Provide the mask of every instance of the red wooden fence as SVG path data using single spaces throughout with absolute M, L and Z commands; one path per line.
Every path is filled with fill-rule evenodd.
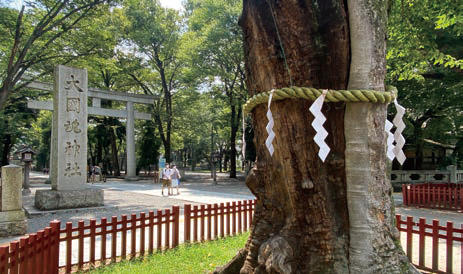
M 403 204 L 406 206 L 418 206 L 430 208 L 434 208 L 458 210 L 463 210 L 463 189 L 462 185 L 450 183 L 446 184 L 438 184 L 426 183 L 424 184 L 406 184 L 402 185 Z
M 103 217 L 98 224 L 95 219 L 86 224 L 80 220 L 75 228 L 69 221 L 61 230 L 59 221 L 51 222 L 50 227 L 11 243 L 7 246 L 0 247 L 0 274 L 7 273 L 45 273 L 72 272 L 90 267 L 95 267 L 159 250 L 176 247 L 180 241 L 180 208 L 175 206 L 171 209 L 152 211 L 148 213 L 133 214 L 129 217 L 123 214 L 120 219 L 112 217 L 110 221 Z M 432 224 L 427 224 L 425 219 L 421 218 L 416 224 L 411 216 L 404 221 L 400 215 L 396 215 L 396 224 L 399 231 L 406 235 L 404 249 L 408 257 L 418 268 L 439 273 L 456 273 L 454 266 L 454 260 L 459 261 L 460 273 L 463 273 L 463 225 L 459 228 L 454 227 L 453 222 L 448 222 L 446 226 L 441 226 L 438 221 L 433 220 Z M 256 200 L 249 200 L 230 203 L 194 206 L 185 203 L 184 214 L 184 242 L 193 242 L 209 240 L 247 231 L 251 227 Z M 445 267 L 439 262 L 439 258 L 445 258 Z M 461 256 L 455 256 L 458 250 Z M 428 253 L 431 259 L 424 257 Z
M 418 222 L 414 221 L 413 217 L 408 216 L 404 221 L 400 215 L 396 215 L 396 225 L 398 229 L 406 234 L 404 249 L 410 261 L 420 269 L 437 273 L 457 273 L 457 269 L 454 269 L 454 260 L 459 261 L 459 273 L 463 273 L 463 224 L 457 229 L 452 222 L 447 222 L 446 226 L 441 226 L 438 220 L 433 220 L 432 224 L 428 224 L 424 218 L 420 218 Z M 445 267 L 438 260 L 445 257 Z M 460 253 L 460 257 L 454 256 L 454 251 Z M 424 256 L 428 253 L 428 257 Z
M 246 201 L 241 201 L 229 203 L 211 204 L 192 207 L 189 203 L 184 205 L 184 242 L 195 242 L 209 240 L 231 235 L 236 235 L 237 232 L 240 233 L 249 229 L 252 222 L 254 208 L 256 201 L 254 200 L 244 200 Z

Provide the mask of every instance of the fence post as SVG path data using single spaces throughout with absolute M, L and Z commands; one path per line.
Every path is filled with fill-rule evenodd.
M 407 248 L 406 253 L 409 260 L 412 261 L 412 252 L 413 244 L 412 239 L 413 221 L 413 217 L 409 216 L 407 216 L 406 227 L 406 234 L 407 232 L 406 240 L 406 244 Z
M 0 247 L 0 273 L 8 273 L 8 263 L 9 251 L 9 247 L 7 246 L 4 246 Z
M 190 242 L 190 237 L 191 221 L 190 217 L 191 211 L 191 204 L 185 204 L 184 207 L 184 242 Z
M 14 273 L 14 274 L 18 273 L 19 265 L 19 243 L 18 241 L 14 241 L 10 243 L 11 254 L 10 259 L 10 273 Z
M 179 242 L 179 227 L 180 217 L 179 219 L 180 210 L 179 206 L 173 206 L 174 221 L 173 226 L 173 232 L 172 247 L 174 248 L 178 246 Z
M 418 247 L 419 253 L 419 266 L 425 266 L 424 257 L 425 259 L 425 253 L 424 255 L 425 247 L 425 224 L 426 222 L 424 218 L 419 218 L 419 243 Z
M 449 273 L 453 273 L 453 222 L 447 222 L 446 233 L 446 260 L 446 272 Z
M 52 231 L 51 236 L 53 240 L 51 242 L 52 246 L 51 251 L 52 263 L 51 270 L 53 274 L 57 274 L 59 271 L 59 257 L 60 253 L 59 249 L 60 245 L 60 221 L 56 220 L 55 220 L 51 222 L 50 221 L 51 233 Z
M 437 220 L 433 220 L 432 231 L 432 270 L 438 271 L 438 257 L 439 249 L 438 245 L 439 235 L 439 221 Z

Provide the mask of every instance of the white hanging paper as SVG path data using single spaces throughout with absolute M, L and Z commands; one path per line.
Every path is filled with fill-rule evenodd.
M 324 129 L 323 125 L 326 120 L 326 118 L 321 111 L 322 106 L 328 90 L 323 90 L 323 92 L 314 102 L 311 106 L 309 110 L 313 114 L 315 118 L 312 123 L 312 127 L 316 130 L 316 134 L 314 137 L 314 142 L 320 147 L 318 155 L 320 159 L 324 162 L 330 150 L 329 146 L 326 144 L 325 139 L 328 135 L 328 132 Z
M 393 128 L 393 124 L 388 120 L 386 118 L 385 126 L 385 130 L 388 136 L 387 137 L 387 155 L 388 159 L 392 161 L 395 157 L 394 150 L 394 136 L 391 130 Z
M 268 131 L 268 136 L 265 142 L 265 144 L 271 156 L 272 156 L 274 152 L 274 148 L 272 144 L 275 135 L 273 131 L 274 122 L 270 107 L 272 99 L 273 93 L 274 92 L 273 89 L 270 93 L 268 103 L 268 110 L 266 115 L 268 119 L 268 123 L 266 127 L 267 133 Z
M 405 124 L 402 119 L 405 113 L 405 108 L 398 104 L 397 99 L 394 102 L 397 112 L 393 120 L 393 124 L 397 127 L 394 133 L 395 146 L 393 150 L 396 157 L 396 158 L 401 165 L 403 164 L 406 158 L 404 154 L 402 149 L 405 144 L 405 139 L 402 134 L 402 133 L 405 128 Z

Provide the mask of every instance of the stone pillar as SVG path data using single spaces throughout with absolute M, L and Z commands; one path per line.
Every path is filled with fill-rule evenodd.
M 457 166 L 455 165 L 449 165 L 451 166 L 447 166 L 447 170 L 451 171 L 450 172 L 450 179 L 449 177 L 450 183 L 457 183 Z
M 22 195 L 21 191 L 23 182 L 23 175 L 21 166 L 12 165 L 2 166 L 2 180 L 0 223 L 0 237 L 25 234 L 27 226 L 26 218 L 22 206 Z
M 127 174 L 127 179 L 132 179 L 136 177 L 136 170 L 135 149 L 134 126 L 134 109 L 133 102 L 128 101 L 127 104 L 127 111 L 126 134 L 126 141 L 127 161 L 126 166 Z
M 95 189 L 86 189 L 87 167 L 87 112 L 88 106 L 87 95 L 88 91 L 87 80 L 87 71 L 84 69 L 79 69 L 58 65 L 55 69 L 55 78 L 53 102 L 52 144 L 51 149 L 51 177 L 52 191 L 46 190 L 36 190 L 35 205 L 38 209 L 45 210 L 61 208 L 71 208 L 103 205 L 103 191 Z
M 52 188 L 55 190 L 73 190 L 84 189 L 86 180 L 87 154 L 87 73 L 86 69 L 76 69 L 59 65 L 55 69 L 55 82 L 53 102 L 54 107 L 53 124 L 53 128 L 52 145 L 53 156 L 51 155 L 53 171 L 51 175 Z
M 30 173 L 31 162 L 29 161 L 28 161 L 24 163 L 24 174 L 23 185 L 23 189 L 22 193 L 23 195 L 27 195 L 31 193 L 29 185 L 29 181 Z

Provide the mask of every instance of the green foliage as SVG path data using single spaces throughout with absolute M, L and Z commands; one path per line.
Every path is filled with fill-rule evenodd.
M 141 132 L 141 134 L 139 137 L 138 154 L 139 156 L 137 160 L 137 169 L 142 169 L 149 170 L 149 165 L 158 165 L 159 151 L 160 145 L 161 147 L 161 142 L 159 138 L 155 133 L 155 126 L 154 122 L 150 121 L 144 121 Z
M 388 78 L 394 81 L 399 80 L 408 80 L 412 79 L 423 80 L 424 78 L 423 74 L 433 71 L 436 66 L 455 69 L 463 69 L 463 39 L 461 39 L 463 28 L 463 6 L 460 1 L 448 0 L 437 1 L 431 0 L 393 0 L 390 12 L 388 28 L 388 51 L 387 55 L 388 63 Z
M 203 273 L 211 271 L 215 269 L 215 267 L 223 265 L 233 258 L 236 254 L 244 245 L 249 236 L 249 233 L 243 233 L 242 235 L 220 239 L 199 244 L 182 244 L 177 248 L 161 253 L 156 253 L 150 256 L 141 259 L 129 261 L 125 261 L 91 271 L 91 273 L 163 273 Z
M 463 67 L 463 6 L 459 1 L 447 0 L 440 1 L 426 0 L 419 1 L 413 0 L 393 0 L 389 17 L 387 62 L 388 60 L 388 83 L 398 87 L 399 93 L 399 102 L 407 108 L 406 119 L 407 127 L 405 133 L 408 145 L 414 147 L 417 155 L 414 168 L 421 168 L 422 152 L 424 145 L 424 139 L 429 139 L 446 144 L 457 144 L 456 151 L 460 150 L 458 140 L 463 138 L 463 127 L 461 115 L 463 106 L 463 78 L 461 74 Z M 455 161 L 460 157 L 458 153 L 454 153 Z

